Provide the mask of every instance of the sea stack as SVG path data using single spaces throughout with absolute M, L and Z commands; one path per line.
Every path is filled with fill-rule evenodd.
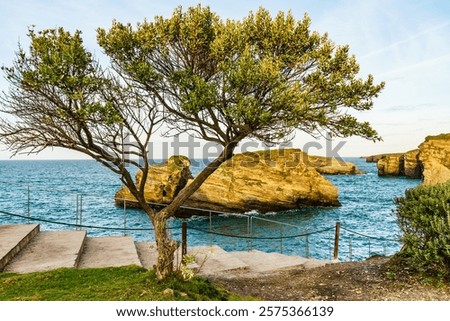
M 450 180 L 450 133 L 433 136 L 426 137 L 424 142 L 419 145 L 419 149 L 412 150 L 405 153 L 386 154 L 382 154 L 366 157 L 367 162 L 377 161 L 378 174 L 381 176 L 405 176 L 411 178 L 423 178 L 424 185 L 431 185 L 439 183 L 444 183 Z
M 233 212 L 241 213 L 256 210 L 262 212 L 268 212 L 299 208 L 305 206 L 335 206 L 340 205 L 338 198 L 338 189 L 321 174 L 357 174 L 361 173 L 353 163 L 334 160 L 324 157 L 310 156 L 298 149 L 281 149 L 237 154 L 218 168 L 189 199 L 185 202 L 184 206 L 207 210 L 206 212 L 184 209 L 182 215 L 208 215 L 208 211 Z M 149 202 L 168 204 L 183 187 L 193 181 L 189 168 L 189 160 L 182 156 L 173 156 L 164 164 L 151 167 L 148 181 L 145 187 L 145 197 Z M 134 198 L 126 187 L 122 187 L 115 195 L 116 204 L 123 205 L 125 198 L 128 206 L 138 205 Z M 139 184 L 142 174 L 138 173 L 136 179 Z

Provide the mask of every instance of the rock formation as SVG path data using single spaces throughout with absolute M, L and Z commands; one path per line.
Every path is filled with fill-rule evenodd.
M 145 199 L 149 202 L 154 203 L 170 203 L 177 194 L 186 184 L 192 177 L 189 167 L 190 166 L 190 162 L 188 158 L 184 156 L 171 156 L 164 164 L 154 165 L 149 167 L 148 179 L 145 185 L 144 192 Z M 115 193 L 115 201 L 116 205 L 123 205 L 125 200 L 127 200 L 127 206 L 137 206 L 136 200 L 127 187 L 123 186 Z M 136 187 L 141 183 L 142 172 L 139 171 L 136 175 Z
M 444 183 L 450 180 L 450 133 L 448 134 L 443 134 L 436 136 L 428 136 L 425 140 L 419 147 L 420 152 L 418 157 L 423 164 L 423 170 L 424 184 L 429 185 L 440 183 Z
M 380 154 L 368 156 L 362 158 L 365 158 L 366 162 L 371 163 L 376 163 L 381 159 L 390 156 L 400 156 L 404 153 L 389 153 L 385 154 Z
M 411 178 L 423 178 L 425 184 L 429 185 L 433 184 L 446 182 L 450 180 L 450 134 L 443 134 L 435 136 L 428 136 L 422 144 L 420 144 L 419 148 L 405 153 L 387 154 L 382 154 L 366 157 L 367 162 L 377 161 L 378 174 L 381 176 L 405 176 Z
M 400 155 L 386 155 L 378 160 L 377 165 L 378 171 L 378 175 L 383 176 L 404 176 L 404 155 L 402 154 Z
M 264 212 L 284 210 L 297 208 L 307 205 L 339 205 L 337 188 L 313 168 L 306 165 L 303 159 L 304 153 L 294 149 L 278 150 L 238 154 L 218 168 L 189 199 L 186 204 L 188 206 L 197 207 L 220 211 L 244 212 L 254 210 Z
M 403 156 L 404 160 L 403 165 L 404 163 L 404 171 L 403 171 L 405 176 L 411 178 L 422 178 L 423 173 L 423 166 L 421 161 L 419 158 L 419 151 L 420 150 L 416 149 L 411 151 L 406 152 Z
M 419 151 L 418 149 L 412 150 L 405 153 L 385 154 L 381 155 L 378 159 L 377 164 L 378 171 L 378 175 L 383 176 L 405 176 L 409 178 L 422 178 L 422 164 L 419 158 Z
M 348 175 L 363 174 L 363 172 L 357 168 L 355 164 L 350 162 L 346 162 L 342 160 L 338 160 L 334 158 L 323 157 L 319 156 L 312 156 L 302 152 L 299 150 L 293 150 L 299 153 L 301 153 L 303 158 L 306 165 L 314 168 L 320 173 L 326 175 Z
M 186 202 L 184 206 L 200 208 L 213 211 L 234 212 L 245 212 L 256 210 L 263 212 L 283 210 L 297 208 L 308 205 L 339 205 L 337 188 L 319 173 L 330 174 L 357 174 L 361 173 L 353 163 L 343 162 L 316 156 L 309 156 L 298 149 L 285 149 L 238 154 L 218 168 Z M 150 167 L 149 179 L 145 187 L 145 197 L 149 202 L 160 203 L 169 203 L 178 192 L 188 181 L 191 176 L 189 169 L 189 160 L 184 157 L 178 156 L 170 158 L 166 164 Z M 134 198 L 126 187 L 122 187 L 116 194 L 116 204 L 123 205 L 123 199 L 127 199 L 127 206 L 136 205 Z M 202 214 L 208 214 L 192 210 L 183 210 L 183 215 Z M 138 185 L 142 174 L 138 173 L 136 178 Z

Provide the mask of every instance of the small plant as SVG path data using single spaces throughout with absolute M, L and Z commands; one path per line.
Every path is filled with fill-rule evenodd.
M 450 278 L 450 182 L 431 186 L 420 186 L 413 189 L 407 190 L 404 197 L 397 198 L 395 201 L 397 205 L 396 213 L 400 227 L 404 234 L 402 238 L 404 245 L 401 256 L 409 259 L 415 269 L 428 275 L 440 278 Z
M 189 265 L 195 263 L 195 255 L 184 255 L 181 263 L 179 271 L 182 278 L 185 281 L 192 279 L 195 275 L 195 273 L 193 269 L 189 267 Z
M 386 278 L 389 280 L 395 280 L 397 277 L 396 273 L 391 271 L 387 271 L 389 272 L 386 272 Z

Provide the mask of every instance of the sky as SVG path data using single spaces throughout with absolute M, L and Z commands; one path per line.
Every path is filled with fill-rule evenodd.
M 63 26 L 67 31 L 82 30 L 85 44 L 102 62 L 107 61 L 96 41 L 96 31 L 98 27 L 109 28 L 113 20 L 135 24 L 145 19 L 150 20 L 156 15 L 169 16 L 177 6 L 208 5 L 222 18 L 240 19 L 261 6 L 273 13 L 290 10 L 296 18 L 301 19 L 306 11 L 311 18 L 311 29 L 325 33 L 337 44 L 348 44 L 360 65 L 360 76 L 364 78 L 371 73 L 377 82 L 385 81 L 385 89 L 375 101 L 372 110 L 356 114 L 360 120 L 369 121 L 382 137 L 384 141 L 375 143 L 356 137 L 333 141 L 330 146 L 341 156 L 361 156 L 382 153 L 407 151 L 416 148 L 426 136 L 450 132 L 450 0 L 359 0 L 233 1 L 208 1 L 82 0 L 73 1 L 55 0 L 30 0 L 12 1 L 0 0 L 0 65 L 10 67 L 19 43 L 26 47 L 28 27 L 34 25 L 36 30 Z M 315 139 L 299 132 L 291 143 L 294 148 L 309 148 L 311 154 L 326 155 L 325 139 L 318 140 L 319 145 L 310 145 Z M 62 149 L 44 150 L 40 155 L 22 155 L 14 159 L 66 159 L 85 158 L 80 154 Z M 9 159 L 12 154 L 0 145 L 0 160 Z M 0 80 L 0 91 L 8 91 L 8 85 L 2 76 Z M 164 139 L 158 136 L 156 142 L 163 145 Z M 155 153 L 155 157 L 162 156 Z

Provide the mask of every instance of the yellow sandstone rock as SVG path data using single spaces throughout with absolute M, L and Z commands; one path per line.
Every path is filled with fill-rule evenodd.
M 423 165 L 424 185 L 431 185 L 440 183 L 444 183 L 450 180 L 450 133 L 448 134 L 443 134 L 436 136 L 428 136 L 425 140 L 419 147 L 420 152 L 419 157 Z
M 257 210 L 262 212 L 275 211 L 297 208 L 308 205 L 339 205 L 338 196 L 338 190 L 335 186 L 312 167 L 305 164 L 304 153 L 295 149 L 290 149 L 238 154 L 220 166 L 190 198 L 187 203 L 188 206 L 204 208 L 220 211 L 231 211 L 244 212 L 252 210 Z
M 264 212 L 291 209 L 309 205 L 339 205 L 338 196 L 338 189 L 319 173 L 330 174 L 357 174 L 361 173 L 354 164 L 317 156 L 310 156 L 298 149 L 285 149 L 238 154 L 228 161 L 220 166 L 187 201 L 184 205 L 188 207 L 194 207 L 217 211 L 247 212 L 253 210 Z M 157 203 L 169 203 L 187 182 L 190 177 L 189 161 L 186 157 L 174 156 L 162 165 L 150 167 L 149 178 L 145 186 L 145 197 L 147 201 Z M 127 188 L 123 187 L 116 194 L 116 204 L 123 205 L 123 199 L 128 199 L 127 206 L 136 205 L 135 199 Z M 184 209 L 183 214 L 208 214 Z M 136 178 L 139 185 L 142 173 L 138 173 Z
M 389 154 L 383 154 L 366 157 L 367 162 L 377 160 L 378 175 L 383 176 L 404 176 L 412 178 L 423 178 L 424 184 L 429 185 L 440 183 L 444 183 L 450 180 L 450 133 L 433 136 L 428 136 L 422 144 L 420 144 L 419 148 L 405 153 Z
M 154 203 L 170 203 L 180 190 L 185 186 L 187 182 L 192 176 L 190 170 L 189 171 L 190 162 L 188 158 L 184 156 L 172 156 L 164 164 L 154 165 L 149 167 L 149 172 L 147 181 L 144 188 L 144 194 L 146 201 Z M 125 200 L 127 200 L 127 206 L 136 206 L 136 200 L 127 187 L 123 186 L 115 193 L 115 201 L 117 205 L 123 205 Z M 136 187 L 141 183 L 142 172 L 138 172 L 136 175 Z

